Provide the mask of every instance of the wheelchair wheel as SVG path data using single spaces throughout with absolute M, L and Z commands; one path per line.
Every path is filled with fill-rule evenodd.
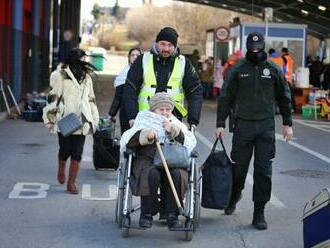
M 121 231 L 121 235 L 123 238 L 127 238 L 129 235 L 129 229 L 131 222 L 130 216 L 128 215 L 126 216 L 124 216 L 122 220 Z
M 115 219 L 118 226 L 118 228 L 120 228 L 122 227 L 123 207 L 123 200 L 124 190 L 122 189 L 118 189 L 118 193 L 116 205 L 116 211 L 115 209 L 116 215 L 116 219 Z
M 124 191 L 125 183 L 126 167 L 127 166 L 124 165 L 120 166 L 118 174 L 118 180 L 117 184 L 118 189 L 116 205 L 116 211 L 115 209 L 116 218 L 115 218 L 117 225 L 118 223 L 118 228 L 121 228 L 122 224 L 123 211 L 124 201 L 124 195 L 125 189 Z
M 193 237 L 193 230 L 188 230 L 190 231 L 185 231 L 185 240 L 187 241 L 191 241 Z M 191 220 L 187 220 L 185 223 L 185 228 L 188 228 L 193 229 L 194 224 L 193 223 Z
M 194 176 L 195 174 L 194 185 L 194 206 L 193 225 L 193 229 L 194 231 L 198 228 L 199 224 L 200 216 L 201 212 L 201 208 L 200 197 L 201 197 L 200 192 L 200 182 L 202 181 L 199 181 L 200 177 L 199 175 L 199 171 L 197 168 L 197 166 L 195 166 L 195 171 Z

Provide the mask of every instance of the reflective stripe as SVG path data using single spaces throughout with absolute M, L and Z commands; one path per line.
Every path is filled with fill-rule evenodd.
M 139 107 L 139 111 L 149 109 L 148 101 L 155 93 L 157 82 L 155 75 L 154 69 L 154 65 L 153 61 L 154 57 L 149 51 L 143 55 L 143 75 L 144 81 L 140 91 L 138 103 Z M 169 79 L 167 85 L 170 89 L 167 90 L 168 93 L 176 103 L 176 107 L 181 114 L 185 116 L 187 111 L 184 107 L 184 95 L 182 85 L 182 81 L 184 74 L 184 70 L 186 61 L 184 56 L 179 55 L 174 62 L 173 70 Z
M 182 117 L 185 117 L 188 113 L 188 112 L 185 107 L 181 104 L 177 102 L 175 102 L 175 106 L 177 110 L 181 113 Z

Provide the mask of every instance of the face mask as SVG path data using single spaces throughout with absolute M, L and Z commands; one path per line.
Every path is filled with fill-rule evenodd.
M 246 55 L 246 58 L 250 61 L 256 64 L 257 64 L 266 60 L 267 59 L 267 55 L 266 52 L 262 50 L 258 52 L 253 52 L 249 50 Z

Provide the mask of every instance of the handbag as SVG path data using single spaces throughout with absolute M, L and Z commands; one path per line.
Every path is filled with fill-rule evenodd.
M 58 121 L 58 127 L 61 133 L 64 137 L 68 137 L 83 126 L 83 124 L 80 117 L 74 113 L 70 113 Z
M 161 145 L 162 151 L 169 168 L 189 168 L 190 166 L 190 156 L 189 156 L 187 148 L 183 145 L 177 142 L 166 142 L 162 144 Z M 161 160 L 160 155 L 158 151 L 156 151 L 155 156 L 153 161 L 153 165 L 156 167 L 163 167 L 163 164 Z
M 57 124 L 59 129 L 61 133 L 64 137 L 68 137 L 69 136 L 79 129 L 82 128 L 83 124 L 81 119 L 78 115 L 74 113 L 70 113 L 59 120 Z M 56 106 L 58 107 L 59 104 L 63 96 L 64 95 L 61 95 L 57 102 Z M 85 87 L 84 88 L 81 97 L 82 99 L 85 88 Z M 80 109 L 81 107 L 81 102 L 80 104 Z
M 216 139 L 210 154 L 204 163 L 201 168 L 202 174 L 203 185 L 202 190 L 202 200 L 201 204 L 204 208 L 217 209 L 221 210 L 225 208 L 229 202 L 231 194 L 232 189 L 233 175 L 233 165 L 227 153 L 224 145 L 222 139 L 220 140 L 223 150 L 216 150 L 216 146 L 219 140 L 220 139 Z

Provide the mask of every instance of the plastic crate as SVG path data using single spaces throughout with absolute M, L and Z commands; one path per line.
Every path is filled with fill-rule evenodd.
M 320 105 L 305 105 L 303 106 L 302 107 L 302 117 L 306 119 L 315 119 L 319 114 L 320 116 L 321 109 Z M 315 112 L 316 110 L 316 114 Z

